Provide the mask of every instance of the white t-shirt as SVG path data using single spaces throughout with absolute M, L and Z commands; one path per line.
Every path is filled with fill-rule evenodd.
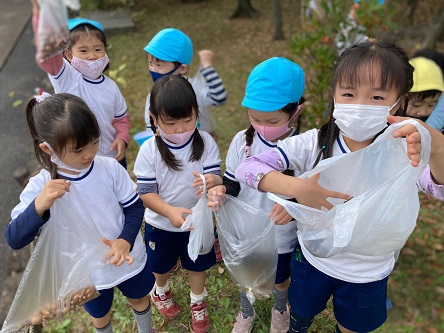
M 136 191 L 137 187 L 123 167 L 114 159 L 100 156 L 96 156 L 89 170 L 78 175 L 60 173 L 66 179 L 71 181 L 71 186 L 74 186 L 81 195 L 91 217 L 94 221 L 101 235 L 110 240 L 117 239 L 123 230 L 124 220 L 123 207 L 127 207 L 135 203 L 139 197 Z M 135 260 L 130 266 L 125 264 L 118 266 L 106 265 L 93 273 L 93 280 L 97 290 L 111 288 L 136 275 L 144 268 L 146 261 L 146 249 L 140 231 L 137 236 L 130 254 Z M 11 214 L 12 220 L 27 208 L 32 201 L 39 195 L 44 186 L 51 178 L 49 172 L 42 170 L 36 176 L 32 177 L 20 197 L 20 202 L 13 210 Z
M 235 176 L 235 170 L 246 157 L 245 148 L 246 144 L 245 129 L 236 134 L 231 143 L 226 158 L 226 170 L 224 175 L 231 180 L 237 182 Z M 296 244 L 297 236 L 297 223 L 293 220 L 284 225 L 275 225 L 275 231 L 276 241 L 279 254 L 292 252 Z M 244 183 L 240 183 L 240 191 L 237 197 L 238 199 L 255 208 L 264 210 L 268 215 L 274 205 L 274 201 L 267 198 L 267 194 L 263 192 L 259 192 L 251 188 Z M 276 146 L 276 144 L 267 141 L 255 131 L 252 144 L 250 148 L 250 156 L 254 156 L 260 153 Z M 294 135 L 294 130 L 290 135 Z
M 111 79 L 105 75 L 101 75 L 98 79 L 93 80 L 85 77 L 70 64 L 66 59 L 63 59 L 64 63 L 59 73 L 54 76 L 48 75 L 56 93 L 70 93 L 83 99 L 89 107 L 96 117 L 101 131 L 101 136 L 99 150 L 98 154 L 101 155 L 115 158 L 117 154 L 117 148 L 110 152 L 110 148 L 116 137 L 116 131 L 112 124 L 113 121 L 121 118 L 126 115 L 127 105 L 116 83 Z
M 319 270 L 328 275 L 341 280 L 354 283 L 366 283 L 381 280 L 390 274 L 395 264 L 395 252 L 379 256 L 366 256 L 344 253 L 340 253 L 328 258 L 322 258 L 312 255 L 304 246 L 302 235 L 298 232 L 299 242 L 304 255 L 308 262 Z M 278 143 L 278 149 L 281 159 L 284 163 L 284 167 L 294 169 L 296 174 L 301 174 L 312 169 L 315 161 L 319 153 L 318 142 L 318 130 L 314 129 L 297 136 L 290 137 Z M 337 156 L 345 153 L 349 153 L 350 151 L 343 139 L 342 134 L 340 134 L 333 147 L 333 156 Z
M 195 194 L 196 188 L 192 187 L 194 177 L 192 173 L 194 171 L 200 174 L 220 172 L 220 165 L 221 161 L 217 145 L 213 138 L 206 132 L 198 131 L 204 140 L 204 151 L 200 161 L 189 161 L 192 151 L 192 143 L 195 135 L 186 143 L 182 145 L 175 145 L 169 142 L 164 141 L 177 160 L 182 161 L 182 166 L 180 171 L 170 170 L 162 159 L 156 144 L 155 136 L 150 138 L 142 144 L 136 159 L 134 167 L 134 172 L 137 177 L 137 181 L 140 186 L 157 184 L 158 188 L 158 193 L 163 201 L 175 207 L 182 207 L 190 209 L 198 202 L 199 196 Z M 147 208 L 145 212 L 145 221 L 155 227 L 164 230 L 174 232 L 182 232 L 181 228 L 175 228 L 171 223 L 169 219 Z

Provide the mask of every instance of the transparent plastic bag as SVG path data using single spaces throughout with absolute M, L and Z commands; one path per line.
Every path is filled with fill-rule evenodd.
M 81 200 L 80 195 L 72 184 L 68 193 L 61 198 L 56 200 L 50 211 L 52 216 L 43 227 L 34 250 L 32 253 L 3 326 L 1 332 L 15 332 L 27 326 L 39 324 L 60 316 L 82 305 L 99 295 L 94 285 L 91 275 L 94 271 L 104 265 L 103 261 L 110 249 L 101 240 L 100 234 L 84 205 Z
M 369 146 L 358 151 L 321 161 L 314 169 L 301 175 L 300 178 L 308 178 L 320 172 L 319 184 L 327 189 L 348 194 L 354 198 L 346 202 L 329 199 L 335 206 L 329 211 L 316 209 L 284 200 L 271 193 L 267 194 L 270 199 L 282 205 L 296 220 L 306 249 L 316 256 L 329 257 L 341 252 L 372 256 L 384 255 L 402 248 L 416 225 L 416 221 L 419 211 L 419 201 L 416 183 L 429 161 L 431 146 L 430 134 L 424 127 L 414 120 L 406 121 L 392 125 Z M 421 135 L 422 149 L 420 166 L 413 167 L 406 154 L 406 149 L 400 139 L 393 138 L 393 132 L 407 123 L 414 123 Z
M 194 261 L 197 259 L 198 255 L 203 255 L 209 253 L 213 246 L 215 237 L 214 236 L 214 225 L 212 215 L 212 210 L 207 205 L 208 201 L 206 184 L 204 175 L 200 175 L 200 177 L 203 181 L 203 194 L 195 206 L 191 209 L 193 213 L 187 216 L 185 221 L 181 228 L 183 230 L 187 230 L 191 225 L 193 228 L 190 233 L 188 246 L 187 248 L 189 257 Z
M 275 235 L 275 228 L 274 223 L 270 220 L 268 212 L 249 206 L 237 198 L 227 195 L 225 201 L 215 213 L 218 226 L 218 233 L 220 246 L 224 262 L 234 281 L 240 288 L 246 292 L 251 304 L 255 299 L 254 295 L 265 298 L 271 295 L 275 281 L 278 256 Z
M 37 59 L 42 62 L 51 57 L 64 51 L 69 46 L 69 29 L 67 24 L 68 16 L 65 1 L 55 0 L 38 0 L 38 4 L 40 9 L 39 14 L 39 21 L 37 29 L 37 40 L 38 46 Z

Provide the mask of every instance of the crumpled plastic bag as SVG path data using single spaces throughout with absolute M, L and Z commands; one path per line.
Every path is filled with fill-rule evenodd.
M 226 195 L 226 200 L 215 213 L 218 226 L 218 233 L 221 252 L 223 260 L 234 281 L 241 289 L 245 291 L 251 303 L 255 301 L 255 295 L 264 298 L 269 297 L 272 293 L 275 282 L 278 255 L 275 237 L 275 228 L 274 223 L 270 220 L 268 212 L 252 207 L 240 200 L 230 195 Z
M 323 160 L 312 170 L 303 174 L 299 178 L 308 178 L 320 172 L 319 184 L 327 189 L 348 194 L 354 198 L 346 202 L 331 198 L 334 208 L 328 211 L 316 209 L 282 199 L 269 192 L 268 197 L 283 206 L 297 221 L 299 232 L 302 236 L 305 248 L 314 255 L 320 257 L 329 257 L 342 252 L 370 256 L 384 255 L 402 248 L 415 227 L 420 205 L 416 183 L 429 162 L 431 147 L 431 138 L 429 132 L 415 120 L 408 120 L 392 125 L 369 146 L 358 151 Z M 407 123 L 413 123 L 420 133 L 422 142 L 421 161 L 419 167 L 413 167 L 406 154 L 406 150 L 400 138 L 393 138 L 393 132 Z

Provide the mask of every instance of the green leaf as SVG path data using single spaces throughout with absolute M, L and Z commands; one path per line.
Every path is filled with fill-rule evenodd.
M 21 100 L 17 100 L 15 101 L 14 101 L 12 105 L 14 108 L 22 104 L 24 102 Z

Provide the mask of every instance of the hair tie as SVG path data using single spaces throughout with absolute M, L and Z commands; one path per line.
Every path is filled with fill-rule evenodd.
M 324 144 L 322 147 L 322 150 L 326 148 L 326 146 Z
M 46 92 L 42 92 L 41 94 L 37 95 L 34 96 L 34 97 L 39 104 L 41 102 L 44 101 L 47 97 L 52 96 L 50 94 Z

